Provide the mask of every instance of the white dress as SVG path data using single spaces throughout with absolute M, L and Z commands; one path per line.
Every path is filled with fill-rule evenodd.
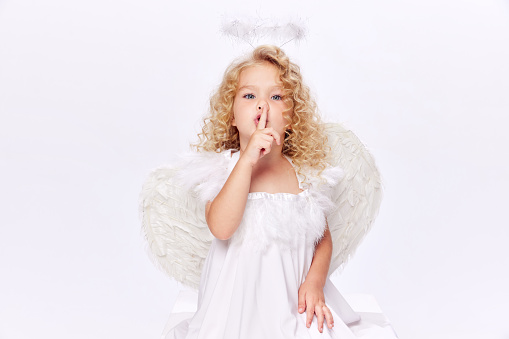
M 249 193 L 242 221 L 233 236 L 227 240 L 213 239 L 201 273 L 198 295 L 197 311 L 166 332 L 166 339 L 177 339 L 220 338 L 227 339 L 260 338 L 284 339 L 291 338 L 397 338 L 389 324 L 385 322 L 368 321 L 353 310 L 328 278 L 324 288 L 325 301 L 332 313 L 335 325 L 331 330 L 324 321 L 323 333 L 319 333 L 315 314 L 310 328 L 306 328 L 306 312 L 298 313 L 298 290 L 305 279 L 313 259 L 314 249 L 325 229 L 327 212 L 330 207 L 330 201 L 327 196 L 327 188 L 342 177 L 342 169 L 330 167 L 323 172 L 324 184 L 316 177 L 297 176 L 302 192 L 298 194 L 257 192 Z M 193 187 L 204 202 L 217 194 L 239 158 L 239 152 L 224 151 L 216 156 L 228 158 L 225 176 L 204 179 L 193 176 L 193 169 L 183 170 L 180 177 L 188 187 Z

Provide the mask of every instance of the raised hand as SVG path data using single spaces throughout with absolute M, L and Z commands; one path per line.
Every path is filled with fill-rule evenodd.
M 316 314 L 319 332 L 323 333 L 323 329 L 324 317 L 327 322 L 329 328 L 331 329 L 334 325 L 332 313 L 325 303 L 323 291 L 323 287 L 319 284 L 311 280 L 305 280 L 303 284 L 300 287 L 298 293 L 298 312 L 301 313 L 306 310 L 307 317 L 306 318 L 306 326 L 310 328 L 314 314 Z
M 243 153 L 242 157 L 245 157 L 249 163 L 253 166 L 264 156 L 270 153 L 274 141 L 276 141 L 277 145 L 280 145 L 280 136 L 277 131 L 270 127 L 266 128 L 267 113 L 266 109 L 263 109 L 255 131 L 253 133 L 250 138 L 247 146 Z

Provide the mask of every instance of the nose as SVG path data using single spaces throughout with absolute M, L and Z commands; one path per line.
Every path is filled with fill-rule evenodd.
M 263 112 L 265 109 L 268 113 L 269 110 L 269 106 L 268 103 L 264 100 L 260 100 L 257 104 L 257 110 L 261 112 Z

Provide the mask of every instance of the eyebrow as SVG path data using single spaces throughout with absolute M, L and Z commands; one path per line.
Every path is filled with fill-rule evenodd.
M 243 86 L 238 89 L 239 91 L 245 89 L 250 89 L 252 90 L 257 89 L 257 86 L 245 85 L 247 86 Z M 270 90 L 277 89 L 283 89 L 283 86 L 276 85 L 276 86 L 269 87 Z

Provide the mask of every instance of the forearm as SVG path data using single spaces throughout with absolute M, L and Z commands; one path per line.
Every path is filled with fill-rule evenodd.
M 236 164 L 222 189 L 213 201 L 207 204 L 206 209 L 206 220 L 212 234 L 217 238 L 225 240 L 231 237 L 238 227 L 242 219 L 246 204 L 251 182 L 252 165 L 241 158 Z
M 320 242 L 316 246 L 315 252 L 313 258 L 309 271 L 306 277 L 306 280 L 313 280 L 319 283 L 323 287 L 326 281 L 331 259 L 333 246 L 330 232 L 328 226 L 326 226 L 326 229 L 322 238 Z

